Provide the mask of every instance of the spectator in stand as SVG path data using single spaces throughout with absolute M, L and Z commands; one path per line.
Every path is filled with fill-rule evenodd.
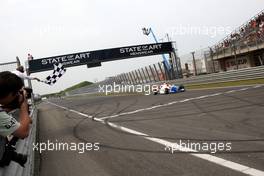
M 259 35 L 264 34 L 264 20 L 262 21 L 261 22 L 259 26 L 260 30 L 259 28 L 259 34 L 261 34 Z
M 224 40 L 216 45 L 215 46 L 215 51 L 220 51 L 223 49 L 231 47 L 234 43 L 240 42 L 244 44 L 249 44 L 247 43 L 253 42 L 259 38 L 264 37 L 264 12 L 263 12 L 253 19 L 248 23 L 232 34 Z M 264 42 L 264 39 L 262 39 L 263 40 Z
M 251 26 L 254 30 L 257 26 L 257 24 L 256 20 L 252 20 L 251 22 Z

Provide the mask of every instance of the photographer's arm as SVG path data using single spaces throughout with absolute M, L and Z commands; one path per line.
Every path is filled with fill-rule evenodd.
M 28 137 L 29 133 L 30 124 L 31 122 L 31 118 L 29 117 L 28 110 L 28 105 L 26 101 L 26 99 L 22 104 L 20 108 L 19 119 L 20 126 L 19 127 L 13 134 L 15 136 L 19 138 L 25 139 L 24 138 Z
M 40 81 L 40 79 L 38 78 L 29 76 L 25 74 L 22 75 L 24 76 L 20 76 L 24 78 L 22 79 L 35 80 Z

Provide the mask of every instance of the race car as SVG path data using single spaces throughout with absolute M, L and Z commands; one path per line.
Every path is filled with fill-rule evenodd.
M 167 83 L 165 83 L 159 86 L 156 87 L 158 88 L 153 89 L 153 93 L 154 95 L 161 94 L 170 94 L 182 92 L 185 92 L 185 87 L 182 85 L 176 86 L 178 85 L 171 85 Z

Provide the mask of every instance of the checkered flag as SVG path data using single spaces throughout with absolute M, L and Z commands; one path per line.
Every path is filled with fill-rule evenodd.
M 55 63 L 57 64 L 54 64 L 54 69 L 52 74 L 47 77 L 44 81 L 40 81 L 45 83 L 51 85 L 55 84 L 60 77 L 66 72 L 66 70 L 63 65 L 64 64 L 59 63 Z

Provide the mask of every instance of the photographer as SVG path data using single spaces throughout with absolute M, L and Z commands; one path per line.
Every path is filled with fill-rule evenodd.
M 0 135 L 4 137 L 6 137 L 12 134 L 13 136 L 24 139 L 28 136 L 29 132 L 29 128 L 31 121 L 31 120 L 28 113 L 28 106 L 26 97 L 27 95 L 26 91 L 23 88 L 23 81 L 16 75 L 10 72 L 0 72 L 0 127 Z M 14 118 L 10 115 L 8 113 L 17 108 L 20 110 L 19 113 L 19 122 Z
M 0 72 L 0 167 L 8 166 L 11 161 L 17 162 L 20 166 L 24 167 L 27 160 L 27 155 L 22 154 L 16 152 L 16 148 L 15 145 L 19 138 L 22 139 L 26 138 L 29 134 L 29 129 L 31 121 L 28 111 L 27 97 L 27 93 L 26 88 L 23 88 L 24 84 L 22 79 L 16 75 L 10 72 L 6 71 L 4 72 Z M 15 109 L 19 109 L 19 118 L 18 122 L 11 114 L 12 111 L 17 110 Z

